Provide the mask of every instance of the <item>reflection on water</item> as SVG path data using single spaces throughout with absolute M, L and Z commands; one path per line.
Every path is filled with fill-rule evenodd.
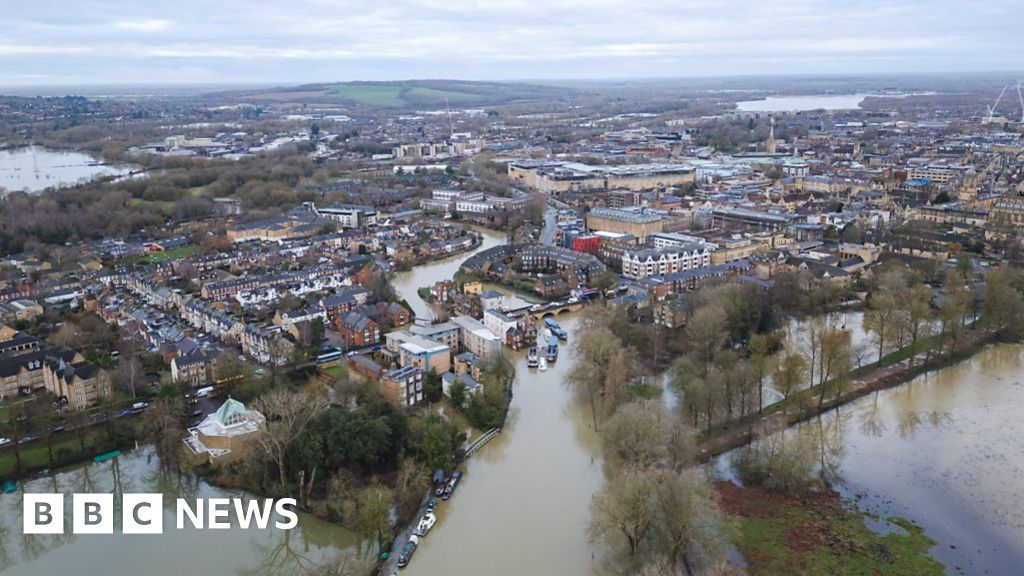
M 31 576 L 72 573 L 80 576 L 122 574 L 138 571 L 153 575 L 208 574 L 269 575 L 299 574 L 305 568 L 332 560 L 340 553 L 355 554 L 356 539 L 352 532 L 302 513 L 296 530 L 240 530 L 235 522 L 230 530 L 176 530 L 174 501 L 179 497 L 192 501 L 197 498 L 232 497 L 241 495 L 213 487 L 194 477 L 161 468 L 152 448 L 146 447 L 105 463 L 84 465 L 25 483 L 23 492 L 52 492 L 68 494 L 75 492 L 122 493 L 126 492 L 163 493 L 165 502 L 163 535 L 124 535 L 119 533 L 120 521 L 115 521 L 115 535 L 71 535 L 70 516 L 65 519 L 66 535 L 23 535 L 22 530 L 22 499 L 20 493 L 0 496 L 0 571 L 6 576 Z M 71 498 L 65 498 L 65 512 L 70 513 Z
M 967 361 L 918 378 L 898 388 L 882 391 L 857 401 L 823 417 L 823 425 L 841 423 L 830 437 L 828 468 L 839 477 L 838 490 L 865 510 L 883 517 L 893 515 L 904 517 L 923 525 L 927 534 L 938 542 L 932 553 L 953 573 L 984 574 L 1017 574 L 1024 563 L 1024 446 L 1020 441 L 1019 407 L 1024 405 L 1024 378 L 1021 371 L 1024 349 L 1016 345 L 1002 345 L 989 348 Z M 803 427 L 818 426 L 814 420 Z
M 533 574 L 587 575 L 595 565 L 586 536 L 590 499 L 604 481 L 598 439 L 590 425 L 589 410 L 564 382 L 576 356 L 570 345 L 563 345 L 557 362 L 546 372 L 527 369 L 524 354 L 515 354 L 517 377 L 510 415 L 505 431 L 466 462 L 466 475 L 455 497 L 440 506 L 438 525 L 427 535 L 405 573 L 411 576 L 488 574 L 493 576 Z M 558 319 L 570 332 L 570 343 L 577 321 L 563 316 Z
M 99 165 L 97 160 L 87 155 L 75 152 L 49 150 L 38 146 L 30 146 L 4 151 L 0 150 L 0 187 L 9 191 L 21 191 L 38 192 L 50 187 L 59 187 L 72 185 L 104 175 L 116 175 L 126 173 L 127 169 L 104 165 Z

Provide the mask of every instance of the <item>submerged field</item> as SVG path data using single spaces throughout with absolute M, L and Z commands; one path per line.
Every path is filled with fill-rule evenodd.
M 747 565 L 747 572 L 753 575 L 781 575 L 797 573 L 807 575 L 900 575 L 913 576 L 946 574 L 945 568 L 929 554 L 935 542 L 925 535 L 922 528 L 901 518 L 873 519 L 847 507 L 836 493 L 827 488 L 798 498 L 784 496 L 753 487 L 739 487 L 731 482 L 720 482 L 717 486 L 722 505 L 735 529 L 735 542 Z

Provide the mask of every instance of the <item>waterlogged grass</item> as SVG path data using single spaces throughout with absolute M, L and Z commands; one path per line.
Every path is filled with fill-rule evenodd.
M 53 452 L 56 462 L 51 464 L 47 447 L 44 439 L 39 439 L 23 446 L 20 451 L 22 471 L 27 471 L 44 469 L 54 465 L 63 465 L 86 459 L 113 448 L 114 444 L 106 440 L 105 434 L 98 430 L 91 430 L 86 434 L 85 443 L 86 450 L 83 452 L 78 438 L 72 434 L 64 434 L 59 441 L 55 441 L 53 445 Z M 15 475 L 16 461 L 14 450 L 8 447 L 0 455 L 0 478 L 10 478 Z
M 719 487 L 724 505 L 734 527 L 735 543 L 748 565 L 747 572 L 752 575 L 780 575 L 799 574 L 812 576 L 853 575 L 927 576 L 946 574 L 944 566 L 930 556 L 930 550 L 936 543 L 926 536 L 920 527 L 904 519 L 892 518 L 887 520 L 903 529 L 880 535 L 870 529 L 861 513 L 846 507 L 835 493 L 829 492 L 798 499 L 782 497 L 759 489 L 741 488 L 728 484 Z

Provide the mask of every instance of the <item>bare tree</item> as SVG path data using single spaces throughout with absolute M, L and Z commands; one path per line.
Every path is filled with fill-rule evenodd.
M 648 470 L 628 470 L 610 480 L 594 496 L 591 502 L 591 517 L 589 525 L 589 536 L 592 543 L 601 543 L 613 545 L 623 542 L 629 556 L 635 556 L 648 533 L 652 529 L 657 511 L 653 496 L 655 488 L 655 472 Z
M 130 394 L 133 399 L 137 397 L 137 389 L 138 385 L 144 382 L 144 369 L 142 364 L 137 355 L 129 350 L 125 350 L 121 354 L 116 371 L 114 380 L 118 387 Z
M 385 486 L 378 484 L 363 489 L 354 501 L 350 501 L 346 515 L 350 520 L 356 532 L 366 539 L 376 539 L 378 547 L 390 527 L 390 516 L 394 501 L 391 490 Z
M 602 433 L 602 442 L 606 461 L 615 469 L 640 469 L 666 463 L 674 464 L 686 461 L 692 456 L 694 445 L 693 430 L 665 408 L 659 400 L 641 400 L 625 404 L 609 419 Z
M 717 561 L 720 556 L 718 531 L 721 520 L 721 513 L 709 483 L 701 470 L 690 468 L 678 474 L 671 471 L 661 471 L 655 485 L 656 514 L 655 548 L 665 554 L 672 569 L 682 567 L 691 575 L 700 565 Z
M 723 308 L 716 304 L 708 304 L 700 307 L 686 325 L 685 333 L 698 360 L 703 363 L 705 372 L 717 353 L 724 343 L 726 338 L 726 314 Z
M 775 388 L 784 398 L 788 398 L 792 392 L 807 380 L 808 365 L 806 357 L 799 350 L 793 350 L 785 353 L 773 375 L 773 383 Z
M 822 406 L 825 398 L 831 388 L 836 388 L 837 393 L 842 382 L 849 372 L 852 358 L 851 353 L 851 339 L 849 331 L 833 327 L 828 327 L 821 336 L 818 354 L 818 372 L 820 380 L 819 384 L 820 388 L 818 406 Z
M 269 458 L 274 462 L 278 469 L 281 492 L 287 492 L 287 482 L 286 463 L 288 452 L 293 441 L 299 437 L 313 419 L 326 405 L 326 400 L 320 391 L 305 391 L 295 392 L 284 389 L 276 389 L 265 394 L 254 402 L 254 407 L 263 414 L 266 419 L 265 425 L 256 438 L 259 445 Z
M 885 349 L 893 339 L 893 331 L 898 318 L 898 306 L 895 298 L 892 293 L 886 291 L 872 294 L 866 311 L 863 317 L 863 324 L 865 329 L 872 334 L 878 350 L 878 362 L 881 362 Z

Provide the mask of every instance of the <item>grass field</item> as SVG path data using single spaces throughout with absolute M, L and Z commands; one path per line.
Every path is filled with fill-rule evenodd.
M 200 248 L 195 245 L 187 245 L 160 252 L 151 252 L 144 254 L 140 260 L 143 263 L 159 263 L 166 262 L 188 257 L 194 254 Z
M 342 367 L 339 365 L 333 365 L 329 366 L 323 367 L 321 369 L 322 372 L 332 378 L 336 379 L 341 377 L 344 373 Z
M 392 107 L 399 107 L 405 105 L 405 101 L 399 96 L 404 86 L 397 84 L 361 84 L 344 84 L 329 86 L 328 89 L 331 94 L 360 103 L 373 106 Z
M 174 203 L 170 201 L 152 201 L 139 198 L 132 198 L 127 201 L 127 205 L 130 207 L 141 207 L 155 205 L 159 207 L 160 209 L 165 211 L 170 209 Z
M 451 104 L 466 104 L 480 101 L 481 95 L 473 93 L 453 90 L 444 90 L 401 83 L 353 83 L 332 85 L 327 87 L 328 92 L 335 96 L 371 106 L 390 107 L 398 107 L 410 105 L 438 105 L 443 104 L 446 97 Z
M 428 100 L 434 101 L 438 103 L 443 103 L 444 98 L 448 98 L 450 104 L 473 102 L 480 100 L 480 95 L 463 92 L 440 90 L 424 87 L 414 87 L 408 91 L 405 95 L 407 99 L 419 101 Z

